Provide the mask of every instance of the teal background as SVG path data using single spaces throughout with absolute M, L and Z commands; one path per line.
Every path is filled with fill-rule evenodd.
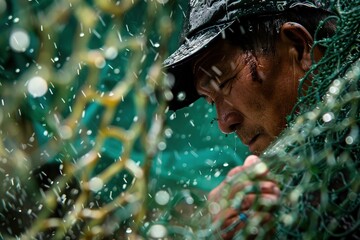
M 218 130 L 217 123 L 212 121 L 215 116 L 215 109 L 208 105 L 203 100 L 199 100 L 190 107 L 177 111 L 174 116 L 172 112 L 167 113 L 167 132 L 171 133 L 166 139 L 166 149 L 160 152 L 153 161 L 151 173 L 150 190 L 167 189 L 172 192 L 184 189 L 196 189 L 206 193 L 220 183 L 231 167 L 242 164 L 244 158 L 248 154 L 247 150 L 233 134 L 226 136 Z M 2 14 L 0 24 L 2 35 L 0 39 L 0 77 L 2 82 L 16 81 L 29 66 L 33 64 L 41 45 L 33 27 L 25 22 L 24 16 L 28 14 L 38 14 L 47 10 L 48 6 L 58 1 L 41 1 L 41 3 L 31 2 L 24 7 L 22 1 L 6 1 L 7 5 L 6 12 Z M 102 20 L 95 29 L 101 36 L 117 28 L 125 40 L 135 35 L 149 34 L 153 44 L 160 41 L 157 29 L 144 30 L 146 1 L 140 1 L 126 15 L 120 22 L 116 22 L 107 14 L 99 12 Z M 62 151 L 56 154 L 50 159 L 44 157 L 41 161 L 61 162 L 65 155 L 69 154 L 74 156 L 74 160 L 89 151 L 92 147 L 96 138 L 97 128 L 102 116 L 103 107 L 96 103 L 91 103 L 86 106 L 84 119 L 82 118 L 78 128 L 85 132 L 92 130 L 88 136 L 79 135 L 73 143 L 65 143 Z M 40 147 L 45 146 L 52 134 L 44 136 L 44 131 L 51 132 L 51 128 L 46 122 L 45 116 L 51 112 L 55 105 L 59 103 L 55 96 L 48 94 L 41 98 L 26 98 L 22 106 L 25 116 L 33 125 Z M 132 51 L 122 51 L 114 60 L 107 60 L 106 66 L 101 70 L 97 87 L 99 90 L 108 91 L 123 77 L 127 69 Z M 60 70 L 66 60 L 74 50 L 71 44 L 72 39 L 77 38 L 76 31 L 79 23 L 75 17 L 71 16 L 65 24 L 55 29 L 58 34 L 58 56 L 59 60 L 54 67 Z M 94 170 L 94 175 L 102 171 L 115 161 L 122 152 L 122 144 L 114 139 L 107 139 L 106 143 L 101 150 L 101 160 Z M 15 53 L 9 47 L 7 42 L 12 29 L 21 26 L 28 30 L 31 37 L 31 49 L 23 53 Z M 127 129 L 135 119 L 133 95 L 129 94 L 119 106 L 113 124 Z M 170 54 L 178 46 L 186 5 L 185 1 L 171 1 L 167 4 L 173 4 L 174 10 L 169 13 L 174 21 L 176 28 L 169 46 Z M 97 193 L 97 198 L 106 202 L 123 190 L 124 179 L 131 180 L 127 173 L 120 173 L 111 180 L 103 190 Z M 89 74 L 86 68 L 79 75 L 77 81 L 67 89 L 70 93 L 64 106 L 59 106 L 65 118 L 69 113 L 68 107 L 73 104 L 72 94 L 76 94 Z M 138 79 L 145 79 L 147 70 L 155 57 L 157 50 L 156 46 L 149 44 L 144 70 Z M 143 158 L 143 147 L 138 142 L 133 149 L 132 156 L 134 161 L 142 164 Z M 92 49 L 98 49 L 102 47 L 104 38 L 93 35 L 88 47 Z M 149 108 L 150 113 L 156 106 L 156 101 Z M 21 20 L 18 24 L 12 20 L 17 17 Z M 114 68 L 118 68 L 120 73 L 115 73 Z M 18 73 L 15 69 L 22 69 Z M 93 1 L 87 1 L 90 5 Z

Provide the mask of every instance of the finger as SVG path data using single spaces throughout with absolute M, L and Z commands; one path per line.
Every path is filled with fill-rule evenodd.
M 215 222 L 219 222 L 222 225 L 225 220 L 233 218 L 238 216 L 239 211 L 233 208 L 229 207 L 225 209 L 224 209 L 220 212 L 219 213 L 214 215 L 213 217 L 213 221 Z
M 251 175 L 251 178 L 266 177 L 269 171 L 269 170 L 268 166 L 263 162 L 261 161 L 259 161 L 252 164 L 253 165 L 248 165 L 245 170 L 250 177 Z
M 245 160 L 245 161 L 243 165 L 244 167 L 248 167 L 256 163 L 261 162 L 260 158 L 258 156 L 254 155 L 252 155 L 248 156 Z
M 231 177 L 239 173 L 244 171 L 246 168 L 247 167 L 242 166 L 238 166 L 233 168 L 228 172 L 227 177 L 227 178 Z
M 277 196 L 280 196 L 280 190 L 276 182 L 270 181 L 256 181 L 258 182 L 246 181 L 248 182 L 234 184 L 231 189 L 230 193 L 228 194 L 227 198 L 230 199 L 234 198 L 234 196 L 240 192 L 243 192 L 243 194 L 254 193 L 262 193 L 273 194 Z
M 241 231 L 241 229 L 245 228 L 246 222 L 246 221 L 241 221 L 238 215 L 235 215 L 230 218 L 226 219 L 223 223 L 221 227 L 220 232 L 222 239 L 233 239 L 233 237 L 236 233 L 237 232 Z
M 280 190 L 276 182 L 270 181 L 260 181 L 256 182 L 246 181 L 248 182 L 234 184 L 226 191 L 224 191 L 224 187 L 223 184 L 221 184 L 213 190 L 212 190 L 208 196 L 208 200 L 211 202 L 217 202 L 221 199 L 232 199 L 237 195 L 243 195 L 251 193 L 262 194 L 272 194 L 278 197 L 280 196 Z
M 242 172 L 251 167 L 254 167 L 254 164 L 258 164 L 254 170 L 255 170 L 255 176 L 251 176 L 256 178 L 256 174 L 258 177 L 262 177 L 266 175 L 268 171 L 268 169 L 266 165 L 262 162 L 260 160 L 257 156 L 253 155 L 250 155 L 245 161 L 244 166 L 239 166 L 234 168 L 229 171 L 225 180 L 219 184 L 216 188 L 212 190 L 208 196 L 208 199 L 212 201 L 216 201 L 220 198 L 221 194 L 221 191 L 224 187 L 226 185 L 233 182 L 236 177 L 236 175 Z M 234 193 L 234 190 L 230 191 Z
M 249 155 L 245 160 L 242 166 L 238 166 L 231 169 L 227 175 L 229 177 L 230 177 L 238 173 L 243 171 L 247 168 L 251 166 L 256 163 L 261 162 L 260 158 L 255 155 Z
M 223 181 L 208 194 L 208 200 L 214 202 L 218 201 L 224 194 L 222 190 L 227 183 L 224 181 Z
M 278 196 L 271 194 L 260 194 L 262 195 L 254 194 L 249 194 L 244 197 L 245 198 L 239 199 L 234 199 L 234 201 L 232 205 L 233 207 L 239 209 L 239 211 L 255 210 L 258 211 L 273 211 L 278 205 Z
M 231 218 L 235 216 L 238 216 L 239 212 L 250 211 L 267 211 L 272 212 L 278 205 L 278 196 L 271 194 L 248 194 L 241 198 L 237 199 L 237 198 L 230 202 L 230 206 L 223 209 L 219 209 L 219 211 L 210 211 L 213 215 L 213 220 L 222 222 L 223 221 Z
M 234 179 L 238 177 L 243 176 L 245 176 L 241 174 L 246 174 L 247 178 L 253 178 L 251 179 L 257 178 L 261 178 L 266 177 L 269 171 L 269 169 L 265 163 L 259 160 L 259 158 L 250 158 L 250 160 L 246 160 L 245 164 L 243 166 L 239 166 L 234 168 L 230 170 L 226 177 L 225 181 L 230 182 L 234 181 Z

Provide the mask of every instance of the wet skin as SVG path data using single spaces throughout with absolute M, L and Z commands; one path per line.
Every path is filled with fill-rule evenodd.
M 239 47 L 234 46 L 224 40 L 220 40 L 214 47 L 209 49 L 205 54 L 198 59 L 194 65 L 194 73 L 196 81 L 196 88 L 199 94 L 216 107 L 217 116 L 219 128 L 225 133 L 235 132 L 244 144 L 249 146 L 250 151 L 255 154 L 260 154 L 280 133 L 286 126 L 286 117 L 292 109 L 295 103 L 297 95 L 298 82 L 301 72 L 294 68 L 294 62 L 288 55 L 284 55 L 280 52 L 264 55 L 242 51 Z

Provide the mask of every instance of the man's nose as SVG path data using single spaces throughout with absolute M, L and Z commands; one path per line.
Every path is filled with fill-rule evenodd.
M 243 118 L 241 114 L 234 108 L 232 103 L 223 98 L 219 99 L 219 97 L 215 103 L 219 128 L 222 132 L 227 134 L 236 131 L 237 127 L 239 127 L 243 120 Z

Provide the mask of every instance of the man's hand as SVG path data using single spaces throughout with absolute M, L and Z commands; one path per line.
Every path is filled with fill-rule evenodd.
M 272 212 L 280 195 L 280 190 L 276 183 L 268 178 L 268 167 L 256 156 L 252 155 L 247 158 L 242 166 L 234 167 L 228 174 L 226 179 L 217 187 L 211 191 L 208 197 L 210 204 L 210 211 L 213 215 L 213 223 L 220 223 L 221 235 L 224 239 L 232 239 L 234 235 L 246 227 L 250 220 L 259 219 L 258 228 L 265 225 L 272 220 Z M 240 182 L 239 174 L 246 174 L 246 180 Z M 256 228 L 251 231 L 252 236 L 257 235 L 256 231 L 261 230 Z M 224 204 L 224 201 L 231 202 L 231 204 Z

